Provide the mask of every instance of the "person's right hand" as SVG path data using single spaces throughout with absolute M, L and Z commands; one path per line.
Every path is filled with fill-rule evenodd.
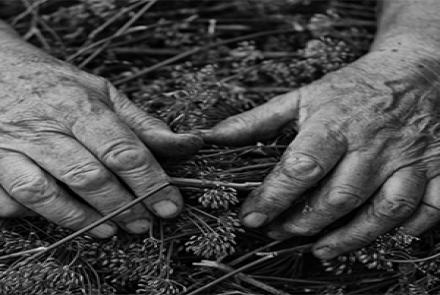
M 0 217 L 24 216 L 32 211 L 64 227 L 78 230 L 133 200 L 133 198 L 145 195 L 156 184 L 168 182 L 168 177 L 149 150 L 166 157 L 194 153 L 204 143 L 198 136 L 189 134 L 175 134 L 161 121 L 145 114 L 104 79 L 86 73 L 59 61 L 13 37 L 10 42 L 2 40 L 0 51 Z M 174 217 L 179 213 L 183 205 L 182 197 L 175 187 L 169 186 L 144 201 L 144 205 L 136 205 L 113 219 L 123 229 L 132 233 L 143 233 L 149 229 L 154 214 L 164 218 Z M 117 228 L 111 221 L 94 228 L 90 233 L 97 237 L 104 238 L 114 234 Z
M 399 227 L 407 234 L 418 235 L 440 221 L 440 116 L 439 59 L 430 51 L 422 50 L 412 45 L 403 45 L 376 49 L 344 68 L 329 74 L 311 84 L 277 97 L 258 107 L 220 122 L 210 130 L 200 131 L 206 142 L 225 145 L 242 145 L 274 137 L 288 122 L 295 121 L 298 133 L 272 172 L 267 175 L 262 185 L 251 193 L 242 206 L 241 215 L 244 225 L 254 228 L 265 227 L 270 237 L 282 239 L 298 235 L 322 235 L 312 249 L 315 255 L 323 259 L 331 259 L 343 253 L 366 246 L 379 236 Z M 344 217 L 350 218 L 346 223 L 334 223 Z M 412 39 L 403 35 L 405 41 Z

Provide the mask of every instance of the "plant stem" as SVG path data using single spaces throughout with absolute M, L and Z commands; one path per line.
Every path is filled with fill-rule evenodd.
M 183 186 L 191 187 L 212 188 L 221 187 L 221 186 L 233 188 L 239 190 L 251 190 L 256 188 L 261 185 L 261 182 L 252 182 L 236 183 L 220 181 L 200 179 L 185 178 L 175 177 L 171 177 L 170 180 L 171 184 L 182 187 Z
M 276 256 L 293 252 L 303 252 L 310 251 L 312 246 L 313 246 L 313 243 L 309 243 L 307 244 L 306 244 L 289 248 L 276 251 L 266 252 L 262 252 L 256 253 L 256 255 L 261 256 L 268 256 L 266 255 L 272 256 Z
M 274 241 L 270 243 L 258 248 L 253 250 L 254 251 L 249 252 L 238 258 L 230 262 L 229 265 L 234 266 L 246 260 L 255 254 L 265 249 L 270 248 L 277 245 L 281 243 L 283 241 Z
M 54 243 L 47 247 L 39 247 L 37 248 L 19 252 L 0 257 L 0 260 L 5 260 L 3 259 L 9 258 L 14 254 L 14 257 L 19 256 L 25 255 L 31 253 L 36 253 L 27 259 L 30 260 L 34 259 L 47 252 L 55 249 L 65 243 L 92 229 L 109 220 L 132 207 L 137 204 L 143 201 L 152 195 L 160 191 L 166 187 L 170 185 L 170 183 L 164 183 L 166 184 L 161 184 L 153 188 L 150 192 L 145 195 L 141 197 L 137 198 L 109 214 L 103 217 L 83 228 L 78 230 L 73 233 Z
M 128 77 L 118 80 L 113 83 L 116 86 L 126 83 L 130 81 L 148 74 L 161 68 L 181 60 L 197 53 L 226 44 L 239 42 L 264 36 L 276 34 L 282 34 L 296 31 L 292 29 L 276 29 L 278 30 L 273 30 L 254 33 L 225 40 L 223 40 L 209 44 L 205 46 L 196 47 L 187 51 L 181 53 L 142 70 Z
M 40 247 L 39 247 L 31 249 L 18 252 L 5 255 L 0 257 L 0 260 L 4 260 L 17 257 L 23 256 L 36 253 L 43 251 L 44 251 L 48 248 L 43 246 L 42 246 Z
M 394 263 L 413 263 L 424 262 L 435 259 L 435 258 L 440 257 L 440 252 L 435 254 L 434 254 L 430 256 L 422 258 L 410 259 L 401 260 L 395 259 L 385 259 L 383 260 L 388 261 Z
M 273 168 L 277 163 L 275 162 L 271 162 L 273 163 L 263 163 L 251 165 L 240 167 L 233 168 L 225 170 L 223 171 L 226 173 L 234 173 L 246 171 L 251 170 L 261 169 L 268 168 Z
M 236 273 L 235 277 L 242 281 L 267 292 L 274 295 L 289 295 L 289 293 L 284 292 L 266 284 L 260 281 L 245 274 L 241 273 Z M 233 268 L 225 264 L 219 262 L 213 261 L 205 261 L 196 265 L 207 267 L 212 267 L 220 270 L 227 273 L 233 272 L 234 270 Z
M 143 7 L 128 21 L 113 35 L 114 38 L 118 37 L 124 33 L 149 9 L 159 0 L 151 0 Z M 90 62 L 104 50 L 111 43 L 111 39 L 105 43 L 99 48 L 95 51 L 87 58 L 78 65 L 79 68 L 83 68 L 85 66 Z
M 185 293 L 183 294 L 190 295 L 200 294 L 201 292 L 206 290 L 230 277 L 234 276 L 239 273 L 247 269 L 273 258 L 275 256 L 269 256 L 269 255 L 260 258 L 252 262 L 232 271 L 201 287 L 189 293 Z M 203 264 L 197 263 L 199 264 L 195 263 L 195 265 L 202 265 L 203 267 Z

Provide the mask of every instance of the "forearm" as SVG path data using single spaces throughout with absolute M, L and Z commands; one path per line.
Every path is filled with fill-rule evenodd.
M 427 55 L 440 58 L 440 1 L 436 0 L 380 0 L 379 10 L 378 31 L 374 42 L 371 49 L 372 51 L 379 50 L 391 50 L 395 51 L 408 50 L 414 50 L 418 52 L 422 55 Z

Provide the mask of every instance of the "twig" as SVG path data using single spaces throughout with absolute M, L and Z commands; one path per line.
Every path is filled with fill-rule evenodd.
M 270 248 L 277 245 L 281 243 L 282 241 L 277 240 L 258 248 L 251 251 L 236 259 L 230 262 L 229 265 L 233 266 L 237 265 L 242 262 L 249 258 L 258 252 L 259 252 L 265 249 Z
M 100 26 L 91 32 L 88 36 L 87 40 L 88 42 L 92 41 L 95 37 L 110 25 L 114 22 L 120 17 L 136 8 L 142 4 L 144 3 L 140 2 L 137 2 L 132 5 L 124 8 L 120 10 L 120 11 L 110 18 Z
M 117 54 L 138 55 L 171 56 L 179 54 L 182 50 L 170 48 L 156 48 L 141 46 L 138 47 L 118 47 L 110 49 L 112 52 Z M 261 54 L 262 57 L 268 59 L 273 59 L 291 57 L 302 57 L 301 55 L 295 52 L 288 52 L 282 51 L 278 52 L 274 51 L 262 51 Z M 255 87 L 256 89 L 259 87 Z
M 263 163 L 251 165 L 240 167 L 233 168 L 225 170 L 223 171 L 226 173 L 234 173 L 252 170 L 260 169 L 264 169 L 273 168 L 277 163 L 275 162 L 273 163 Z
M 71 62 L 78 57 L 86 53 L 96 47 L 102 44 L 109 42 L 113 40 L 124 36 L 131 33 L 139 31 L 141 29 L 136 28 L 136 30 L 132 28 L 123 33 L 118 36 L 113 35 L 94 42 L 86 46 L 79 49 L 74 53 L 66 58 L 66 62 Z M 142 41 L 142 39 L 145 39 L 145 35 L 141 37 L 135 38 L 118 43 L 114 43 L 114 47 L 115 46 L 119 44 L 123 44 L 136 41 Z M 142 31 L 148 30 L 156 27 L 159 26 L 165 25 L 165 23 L 161 24 L 156 24 L 148 26 L 144 26 L 142 27 Z M 150 34 L 147 35 L 150 36 Z
M 366 293 L 366 291 L 369 291 L 373 289 L 378 290 L 379 288 L 387 286 L 397 280 L 397 278 L 389 278 L 391 279 L 386 279 L 376 284 L 371 284 L 365 287 L 361 288 L 359 288 L 356 290 L 346 293 L 347 295 L 364 294 L 372 294 L 370 293 Z M 391 294 L 393 293 L 388 293 Z M 431 293 L 434 294 L 436 293 Z
M 394 263 L 413 263 L 424 262 L 435 259 L 435 258 L 440 257 L 440 252 L 438 253 L 437 253 L 427 257 L 414 259 L 407 259 L 403 260 L 395 259 L 384 259 L 384 261 L 388 261 Z
M 166 187 L 170 185 L 170 183 L 164 183 L 166 184 L 161 184 L 153 188 L 150 192 L 145 195 L 141 197 L 137 198 L 123 206 L 117 209 L 111 213 L 103 217 L 79 230 L 78 230 L 73 233 L 46 247 L 41 247 L 34 249 L 19 252 L 0 257 L 0 261 L 11 257 L 11 255 L 16 254 L 12 257 L 27 255 L 26 254 L 37 252 L 26 260 L 32 260 L 47 252 L 55 249 L 61 245 L 96 227 L 105 222 L 113 218 L 123 212 L 127 210 L 137 204 L 143 201 L 152 195 L 158 192 Z
M 204 159 L 214 157 L 216 158 L 236 153 L 244 152 L 248 152 L 256 149 L 256 145 L 251 145 L 253 146 L 247 146 L 231 149 L 226 149 L 222 150 L 216 149 L 212 149 L 200 150 L 198 153 L 202 155 L 196 155 L 197 159 Z
M 262 252 L 256 253 L 256 255 L 261 256 L 276 256 L 284 254 L 286 254 L 294 252 L 303 252 L 310 251 L 313 245 L 313 243 L 309 243 L 307 244 L 306 244 L 289 248 L 276 251 L 266 252 Z
M 204 180 L 185 178 L 171 178 L 170 183 L 163 184 L 153 190 L 144 196 L 136 199 L 128 203 L 122 207 L 105 216 L 91 224 L 71 234 L 47 247 L 40 247 L 36 248 L 9 254 L 8 255 L 0 256 L 0 260 L 32 254 L 35 254 L 28 259 L 34 259 L 42 254 L 52 250 L 84 233 L 109 220 L 142 201 L 170 184 L 181 186 L 200 187 L 217 187 L 222 186 L 231 187 L 240 190 L 250 190 L 257 187 L 262 183 L 256 182 L 234 183 L 227 182 Z
M 213 157 L 219 157 L 231 154 L 237 153 L 241 153 L 241 154 L 250 152 L 255 151 L 263 150 L 263 151 L 267 150 L 280 149 L 285 149 L 289 146 L 287 145 L 266 145 L 262 146 L 256 145 L 252 145 L 250 146 L 246 146 L 238 148 L 230 149 L 218 150 L 220 149 L 207 149 L 201 150 L 200 149 L 199 154 L 203 154 L 197 156 L 197 159 L 203 159 Z
M 235 277 L 242 281 L 267 292 L 274 295 L 290 295 L 290 294 L 277 289 L 260 281 L 245 274 L 241 273 L 236 273 Z M 234 268 L 222 263 L 214 261 L 204 261 L 201 263 L 195 264 L 199 266 L 210 267 L 215 268 L 227 273 L 233 272 Z
M 139 55 L 156 56 L 172 56 L 177 54 L 182 51 L 175 49 L 161 48 L 139 47 L 117 47 L 119 48 L 114 48 L 110 49 L 112 53 L 119 54 Z
M 128 21 L 113 35 L 115 38 L 121 35 L 125 32 L 149 9 L 159 0 L 151 0 L 143 7 Z M 77 67 L 81 68 L 86 65 L 90 62 L 106 48 L 111 42 L 111 40 L 110 40 L 106 42 L 99 48 L 94 52 Z
M 250 92 L 257 92 L 255 93 L 268 92 L 285 93 L 291 91 L 292 91 L 293 88 L 285 87 L 280 87 L 266 86 L 264 87 L 244 87 L 245 91 Z
M 43 246 L 42 246 L 40 247 L 39 247 L 31 249 L 18 252 L 5 255 L 1 256 L 0 259 L 0 260 L 4 260 L 12 258 L 17 257 L 23 256 L 36 253 L 43 251 L 44 251 L 48 248 Z
M 228 278 L 233 276 L 245 270 L 261 263 L 270 259 L 274 258 L 274 256 L 269 256 L 269 255 L 260 258 L 252 262 L 234 270 L 201 287 L 189 293 L 183 293 L 187 295 L 192 295 L 199 294 L 203 291 L 204 291 L 221 282 Z M 201 264 L 194 263 L 194 265 L 199 265 Z
M 233 188 L 239 190 L 251 190 L 256 188 L 261 185 L 261 182 L 252 182 L 236 183 L 220 181 L 199 179 L 173 177 L 172 177 L 171 177 L 170 181 L 172 185 L 181 186 L 193 187 L 210 188 L 221 187 L 221 186 Z
M 170 11 L 164 10 L 162 10 L 158 12 L 151 12 L 148 16 L 152 18 L 155 17 L 165 18 L 166 17 L 172 17 L 178 15 L 195 15 L 203 13 L 211 13 L 215 12 L 217 13 L 227 9 L 235 7 L 236 3 L 230 2 L 232 3 L 221 3 L 217 5 L 212 6 L 212 7 L 201 8 L 193 9 L 195 8 L 190 8 L 174 9 Z
M 294 29 L 290 28 L 288 29 L 279 29 L 260 32 L 250 34 L 216 42 L 209 44 L 205 46 L 197 47 L 189 50 L 151 66 L 129 76 L 116 81 L 113 84 L 117 86 L 128 82 L 132 80 L 148 74 L 161 68 L 200 52 L 203 51 L 226 44 L 238 42 L 269 35 L 289 33 L 297 32 L 299 31 Z M 336 22 L 331 26 L 336 27 L 359 26 L 369 27 L 368 26 L 375 27 L 377 23 L 370 21 L 349 20 L 347 21 Z M 308 29 L 313 30 L 313 28 L 311 27 Z
M 26 2 L 22 3 L 26 6 L 26 10 L 24 11 L 13 19 L 11 23 L 12 26 L 14 26 L 21 20 L 30 14 L 33 13 L 34 10 L 45 3 L 49 1 L 47 0 L 39 0 L 41 1 L 36 1 L 33 3 L 29 5 L 25 5 L 27 4 Z
M 375 28 L 377 25 L 375 21 L 362 20 L 352 19 L 346 19 L 339 21 L 332 24 L 332 26 L 336 28 L 345 27 L 355 26 L 360 27 L 371 27 Z
M 273 276 L 257 275 L 251 275 L 252 278 L 259 279 L 278 281 L 291 284 L 310 284 L 323 285 L 327 285 L 332 283 L 336 283 L 333 281 L 327 281 L 315 280 L 307 279 L 291 278 L 277 277 Z
M 132 80 L 148 74 L 159 69 L 163 67 L 171 64 L 195 54 L 209 49 L 232 43 L 238 42 L 269 35 L 278 34 L 282 34 L 296 31 L 293 29 L 277 29 L 279 30 L 274 30 L 259 32 L 237 37 L 212 43 L 205 46 L 196 47 L 182 53 L 160 62 L 154 65 L 139 71 L 140 72 L 135 73 L 128 77 L 115 81 L 113 84 L 117 86 L 128 82 Z

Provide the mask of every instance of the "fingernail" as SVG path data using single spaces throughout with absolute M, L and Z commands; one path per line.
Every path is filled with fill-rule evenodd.
M 262 226 L 268 218 L 267 215 L 257 212 L 252 212 L 244 217 L 243 220 L 244 224 L 249 227 L 254 228 Z
M 131 232 L 137 234 L 144 233 L 149 230 L 151 224 L 149 220 L 145 219 L 139 219 L 134 221 L 127 223 L 126 225 L 127 229 Z
M 174 202 L 167 200 L 162 200 L 152 205 L 153 209 L 158 216 L 166 218 L 172 217 L 176 215 L 178 211 L 178 207 L 177 206 Z
M 100 238 L 108 238 L 112 236 L 116 233 L 117 230 L 116 227 L 109 224 L 104 223 L 96 227 L 90 231 L 92 234 Z
M 333 250 L 330 246 L 326 245 L 325 246 L 321 246 L 315 249 L 314 249 L 313 253 L 314 251 L 315 256 L 321 259 L 332 259 L 335 255 Z

